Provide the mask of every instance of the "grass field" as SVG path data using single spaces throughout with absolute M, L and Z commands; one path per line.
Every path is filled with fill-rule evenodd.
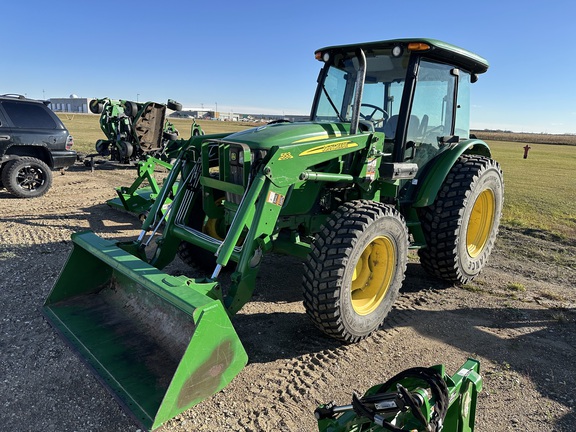
M 576 238 L 576 145 L 576 136 L 568 135 L 519 134 L 478 132 L 476 136 L 487 141 L 493 152 L 493 156 L 503 167 L 505 182 L 505 202 L 503 220 L 504 225 L 545 231 L 563 238 Z M 90 115 L 59 115 L 74 137 L 74 149 L 83 153 L 93 153 L 96 140 L 105 138 L 98 125 L 98 116 Z M 198 121 L 205 133 L 236 132 L 254 125 L 238 122 Z M 189 138 L 192 119 L 170 119 L 179 131 L 182 138 Z M 531 147 L 528 158 L 523 160 L 523 148 L 526 142 L 516 140 L 521 138 L 528 139 Z M 565 145 L 539 144 L 554 142 Z M 508 141 L 495 141 L 504 138 Z
M 523 159 L 523 147 L 526 143 L 519 142 L 487 141 L 493 152 L 493 156 L 501 165 L 504 173 L 505 189 L 505 202 L 503 220 L 505 225 L 544 230 L 565 238 L 576 238 L 576 151 L 576 147 L 567 145 L 529 144 L 531 148 L 527 159 Z

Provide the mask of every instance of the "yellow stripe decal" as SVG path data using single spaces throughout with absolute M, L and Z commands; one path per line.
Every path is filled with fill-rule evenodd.
M 348 149 L 349 148 L 358 147 L 358 143 L 351 141 L 340 141 L 311 148 L 299 154 L 299 156 L 304 156 L 316 154 L 333 151 L 340 150 Z

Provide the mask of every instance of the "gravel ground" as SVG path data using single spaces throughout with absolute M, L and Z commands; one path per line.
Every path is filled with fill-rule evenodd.
M 313 413 L 318 404 L 334 400 L 340 404 L 350 403 L 352 391 L 361 392 L 407 368 L 444 363 L 451 374 L 469 357 L 480 359 L 485 387 L 478 400 L 477 431 L 573 431 L 576 423 L 574 388 L 576 384 L 576 241 L 553 239 L 542 233 L 503 229 L 488 267 L 476 281 L 463 287 L 452 286 L 425 275 L 415 257 L 410 259 L 404 288 L 384 327 L 372 337 L 358 344 L 345 346 L 323 336 L 306 318 L 300 294 L 301 263 L 293 258 L 266 256 L 253 300 L 232 320 L 251 361 L 227 388 L 165 424 L 160 431 L 270 431 L 274 430 L 309 431 L 317 429 Z M 134 431 L 140 429 L 56 334 L 39 312 L 71 249 L 70 234 L 88 228 L 103 237 L 124 240 L 137 236 L 139 223 L 135 216 L 111 209 L 103 203 L 114 196 L 114 186 L 131 184 L 135 171 L 103 166 L 92 172 L 79 165 L 55 177 L 53 189 L 41 199 L 17 200 L 0 190 L 0 301 L 4 308 L 0 324 L 0 358 L 1 430 L 12 431 Z M 166 271 L 175 274 L 188 274 L 191 270 L 176 261 Z

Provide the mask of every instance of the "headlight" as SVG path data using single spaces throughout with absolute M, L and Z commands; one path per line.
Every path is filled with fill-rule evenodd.
M 400 57 L 403 53 L 403 48 L 399 45 L 397 45 L 393 47 L 392 52 L 393 57 Z

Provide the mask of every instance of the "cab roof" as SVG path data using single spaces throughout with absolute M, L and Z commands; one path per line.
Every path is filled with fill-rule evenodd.
M 367 52 L 367 50 L 392 48 L 396 46 L 413 51 L 409 47 L 410 44 L 425 44 L 423 45 L 411 45 L 421 47 L 416 50 L 421 55 L 454 65 L 475 74 L 480 74 L 486 72 L 489 66 L 488 61 L 482 57 L 469 51 L 454 45 L 439 40 L 424 38 L 415 38 L 411 39 L 396 39 L 372 42 L 327 47 L 316 50 L 315 54 L 332 51 L 353 51 L 360 48 Z

